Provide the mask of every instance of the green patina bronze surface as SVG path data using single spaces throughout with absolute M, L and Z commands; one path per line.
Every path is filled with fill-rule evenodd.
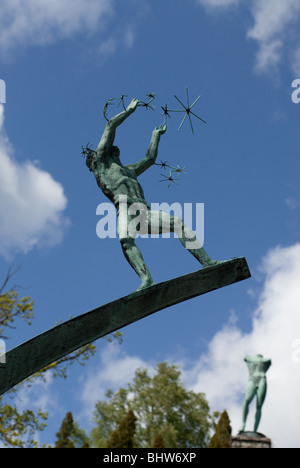
M 249 373 L 249 378 L 243 409 L 243 414 L 242 419 L 243 423 L 241 428 L 240 433 L 244 432 L 248 415 L 249 409 L 250 404 L 256 395 L 257 401 L 254 428 L 254 433 L 256 433 L 261 419 L 262 409 L 265 399 L 267 390 L 266 373 L 271 365 L 272 363 L 270 359 L 266 358 L 259 354 L 258 353 L 255 357 L 246 356 L 244 359 L 248 367 Z
M 138 234 L 150 234 L 156 235 L 164 233 L 175 232 L 181 243 L 205 268 L 219 263 L 217 260 L 212 260 L 200 244 L 192 230 L 180 219 L 162 211 L 151 211 L 149 206 L 145 199 L 144 192 L 138 180 L 140 175 L 156 163 L 160 139 L 167 129 L 165 124 L 153 130 L 149 147 L 144 158 L 134 164 L 124 166 L 120 159 L 120 150 L 114 143 L 117 128 L 131 115 L 136 111 L 140 101 L 134 98 L 126 109 L 109 120 L 96 150 L 87 151 L 86 164 L 95 177 L 97 184 L 102 191 L 115 206 L 118 214 L 118 233 L 123 252 L 128 262 L 142 280 L 139 289 L 143 289 L 152 286 L 154 282 L 141 253 L 135 242 L 137 231 L 129 231 L 127 226 L 132 226 L 137 210 L 139 210 L 139 217 Z M 128 205 L 136 207 L 133 214 L 127 209 Z
M 160 139 L 167 130 L 165 123 L 153 130 L 150 144 L 144 158 L 133 164 L 124 166 L 120 160 L 120 150 L 114 144 L 117 128 L 140 106 L 150 105 L 153 97 L 149 95 L 150 102 L 144 103 L 134 98 L 125 109 L 123 95 L 120 102 L 125 110 L 108 120 L 106 116 L 107 109 L 112 100 L 108 101 L 104 109 L 104 116 L 108 122 L 95 152 L 88 145 L 83 151 L 87 166 L 94 175 L 98 186 L 115 206 L 118 214 L 118 233 L 124 255 L 141 280 L 141 284 L 136 292 L 84 314 L 57 326 L 9 351 L 6 355 L 6 364 L 0 367 L 0 395 L 36 372 L 81 347 L 158 311 L 195 297 L 246 279 L 251 275 L 245 258 L 237 258 L 223 262 L 212 260 L 200 244 L 192 230 L 186 226 L 181 219 L 160 211 L 152 211 L 146 201 L 143 190 L 138 180 L 139 176 L 156 163 Z M 175 232 L 184 248 L 202 264 L 202 270 L 155 285 L 140 251 L 134 242 L 137 234 L 158 234 Z M 129 229 L 136 215 L 126 208 L 134 205 L 139 212 L 138 229 Z M 183 106 L 189 118 L 192 105 L 187 107 Z M 179 166 L 175 171 L 182 172 Z
M 246 279 L 251 276 L 246 260 L 242 258 L 238 258 L 209 267 L 193 273 L 158 284 L 134 293 L 74 318 L 53 328 L 9 351 L 6 356 L 6 364 L 0 367 L 0 394 L 2 394 L 39 370 L 85 345 L 161 310 L 195 297 Z

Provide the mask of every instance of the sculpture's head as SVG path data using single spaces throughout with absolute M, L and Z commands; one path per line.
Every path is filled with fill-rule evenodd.
M 86 165 L 92 173 L 96 166 L 96 157 L 94 152 L 92 151 L 91 151 L 87 154 L 86 159 Z

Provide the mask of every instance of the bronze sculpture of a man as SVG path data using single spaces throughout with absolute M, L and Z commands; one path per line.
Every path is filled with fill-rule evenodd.
M 156 127 L 153 131 L 149 147 L 144 158 L 136 163 L 124 166 L 120 160 L 120 149 L 114 145 L 116 130 L 129 116 L 135 112 L 140 101 L 134 98 L 125 110 L 113 117 L 107 122 L 104 132 L 98 145 L 96 151 L 90 151 L 87 156 L 86 161 L 87 166 L 94 174 L 98 185 L 102 191 L 116 207 L 118 218 L 118 233 L 124 255 L 131 266 L 141 279 L 141 285 L 138 290 L 146 288 L 155 284 L 145 263 L 142 255 L 135 242 L 137 230 L 127 228 L 132 224 L 137 210 L 140 212 L 138 234 L 160 234 L 174 231 L 178 236 L 182 245 L 202 264 L 203 268 L 220 263 L 211 259 L 197 240 L 195 235 L 191 229 L 185 225 L 181 219 L 161 211 L 152 211 L 146 201 L 143 190 L 137 179 L 141 174 L 155 164 L 158 153 L 158 147 L 161 137 L 166 131 L 166 125 Z M 127 210 L 127 205 L 134 205 L 135 210 Z
M 260 423 L 262 411 L 262 407 L 264 403 L 266 395 L 267 390 L 266 373 L 271 365 L 272 363 L 270 359 L 264 357 L 260 354 L 258 354 L 253 357 L 247 355 L 244 359 L 248 367 L 249 373 L 249 378 L 248 385 L 246 391 L 245 399 L 243 407 L 243 417 L 242 415 L 243 423 L 240 432 L 244 432 L 249 410 L 250 403 L 256 395 L 256 410 L 254 428 L 254 432 L 257 432 L 258 427 Z

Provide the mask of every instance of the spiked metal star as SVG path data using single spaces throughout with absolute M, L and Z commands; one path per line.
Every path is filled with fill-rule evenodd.
M 96 151 L 91 149 L 91 145 L 88 141 L 88 145 L 87 143 L 86 147 L 81 146 L 82 150 L 81 152 L 81 156 L 84 158 L 90 154 L 91 153 L 96 153 Z
M 189 99 L 188 88 L 186 88 L 187 105 L 184 105 L 175 94 L 174 96 L 184 109 L 185 110 L 180 110 L 176 112 L 185 112 L 185 115 L 178 129 L 179 132 L 183 124 L 187 117 L 188 117 L 190 122 L 192 132 L 194 135 L 194 131 L 191 118 L 191 114 L 195 117 L 202 121 L 204 123 L 208 123 L 200 117 L 198 116 L 191 110 L 196 103 L 197 103 L 201 96 L 200 96 L 196 99 L 192 105 L 189 104 Z M 173 112 L 175 111 L 170 111 Z
M 151 108 L 154 112 L 155 110 L 155 106 L 154 106 L 150 103 L 154 100 L 154 96 L 153 98 L 150 98 L 147 102 L 141 101 L 140 102 L 138 105 L 142 107 L 145 107 L 148 111 L 148 108 Z
M 121 96 L 118 100 L 118 108 L 122 102 L 123 109 L 126 110 L 125 104 L 124 102 L 124 98 L 129 96 L 126 95 L 121 95 Z
M 106 115 L 108 108 L 109 105 L 112 105 L 112 101 L 116 98 L 112 98 L 108 100 L 105 105 L 103 110 L 103 114 L 105 118 L 108 122 L 109 119 L 106 116 Z
M 187 168 L 185 167 L 181 168 L 178 164 L 177 167 L 172 167 L 172 168 L 171 172 L 175 172 L 179 174 L 187 174 L 183 171 Z
M 149 93 L 145 95 L 148 97 L 148 98 L 153 100 L 155 98 L 156 94 L 154 93 Z
M 169 188 L 171 184 L 172 183 L 176 183 L 174 184 L 178 185 L 176 181 L 180 179 L 174 179 L 173 175 L 172 177 L 172 172 L 171 170 L 169 176 L 167 176 L 163 174 L 160 175 L 165 178 L 162 180 L 160 180 L 160 182 L 167 181 L 165 182 L 169 182 L 168 185 Z
M 170 166 L 167 164 L 167 160 L 166 162 L 161 161 L 161 163 L 155 163 L 155 165 L 157 165 L 161 167 L 162 169 L 171 168 L 172 170 L 172 166 Z
M 163 111 L 162 117 L 163 116 L 165 116 L 164 124 L 166 124 L 167 120 L 167 116 L 168 117 L 170 118 L 171 116 L 169 114 L 170 110 L 168 108 L 166 103 L 164 108 L 162 105 L 161 108 Z

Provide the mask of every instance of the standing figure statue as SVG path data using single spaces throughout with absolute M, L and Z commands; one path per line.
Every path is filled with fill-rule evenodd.
M 253 357 L 246 356 L 244 360 L 248 366 L 249 374 L 249 378 L 243 409 L 243 424 L 240 432 L 244 432 L 250 404 L 255 396 L 257 400 L 254 430 L 256 433 L 261 419 L 262 409 L 265 399 L 267 390 L 266 373 L 271 365 L 272 363 L 270 359 L 266 358 L 259 354 L 258 354 Z
M 155 164 L 158 153 L 158 147 L 161 136 L 166 132 L 166 125 L 155 128 L 152 134 L 150 145 L 144 158 L 134 164 L 124 166 L 120 160 L 120 150 L 114 143 L 117 127 L 121 125 L 129 116 L 135 112 L 140 101 L 134 98 L 126 109 L 108 121 L 101 139 L 95 151 L 89 151 L 86 160 L 86 165 L 95 176 L 97 184 L 103 192 L 116 207 L 118 218 L 118 233 L 124 255 L 131 266 L 141 279 L 141 285 L 138 290 L 146 288 L 155 284 L 141 254 L 135 242 L 135 238 L 137 234 L 137 229 L 128 229 L 136 216 L 136 211 L 139 210 L 139 221 L 138 234 L 158 234 L 174 232 L 178 235 L 181 243 L 205 268 L 220 263 L 211 259 L 201 246 L 192 230 L 185 225 L 181 219 L 160 211 L 152 211 L 146 201 L 143 190 L 137 179 L 141 174 Z M 127 209 L 129 205 L 134 206 L 135 210 Z

